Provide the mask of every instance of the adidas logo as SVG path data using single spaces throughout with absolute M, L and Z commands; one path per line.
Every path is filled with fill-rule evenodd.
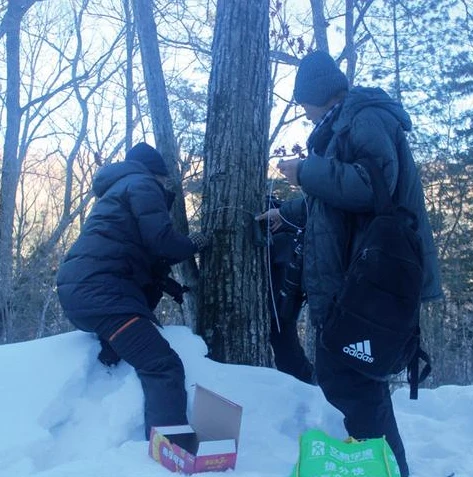
M 355 344 L 351 344 L 348 346 L 343 347 L 343 352 L 353 357 L 361 360 L 368 363 L 373 363 L 374 359 L 371 354 L 371 345 L 369 340 L 364 340 L 363 342 L 359 342 Z

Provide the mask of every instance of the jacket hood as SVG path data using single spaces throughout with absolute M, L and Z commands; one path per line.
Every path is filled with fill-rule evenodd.
M 95 174 L 92 185 L 94 193 L 98 198 L 102 197 L 111 186 L 124 177 L 134 174 L 143 174 L 152 176 L 152 174 L 146 166 L 136 161 L 128 161 L 126 162 L 122 162 L 110 164 L 103 167 Z
M 372 107 L 384 109 L 392 114 L 399 122 L 405 131 L 410 131 L 412 128 L 412 123 L 408 113 L 403 109 L 402 105 L 394 100 L 384 91 L 380 88 L 356 87 L 351 89 L 345 99 L 338 119 L 334 125 L 334 129 L 339 130 L 349 127 L 354 116 L 364 108 Z

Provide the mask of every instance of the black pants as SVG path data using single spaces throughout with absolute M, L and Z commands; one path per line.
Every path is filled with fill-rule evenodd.
M 134 367 L 141 382 L 144 395 L 145 429 L 147 439 L 152 426 L 182 425 L 188 423 L 186 415 L 187 399 L 184 369 L 180 358 L 161 335 L 157 327 L 146 318 L 125 316 L 102 321 L 95 331 L 101 338 L 106 340 L 120 357 Z
M 273 350 L 275 362 L 277 369 L 291 375 L 304 382 L 313 384 L 313 366 L 307 358 L 303 348 L 300 343 L 297 328 L 297 321 L 302 305 L 302 298 L 295 298 L 294 304 L 285 317 L 281 313 L 279 295 L 284 279 L 284 265 L 273 265 L 272 270 L 272 280 L 273 296 L 270 295 L 269 305 L 271 318 L 270 342 Z M 276 322 L 276 315 L 278 319 Z
M 316 371 L 319 384 L 327 400 L 336 408 L 342 412 L 345 417 L 344 424 L 349 435 L 357 439 L 385 437 L 396 457 L 401 473 L 401 477 L 408 477 L 409 471 L 406 460 L 404 447 L 396 423 L 388 383 L 373 380 L 355 371 L 334 359 L 330 353 L 323 349 L 318 339 L 316 347 Z

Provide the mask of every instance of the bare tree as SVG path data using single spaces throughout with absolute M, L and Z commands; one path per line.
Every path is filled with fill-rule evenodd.
M 179 153 L 174 134 L 160 54 L 152 0 L 133 0 L 133 10 L 136 22 L 149 107 L 153 128 L 155 140 L 158 149 L 162 153 L 171 175 L 173 192 L 176 194 L 172 212 L 176 228 L 182 233 L 186 234 L 189 232 L 183 193 L 181 174 L 178 168 L 178 159 Z M 183 312 L 183 322 L 194 329 L 197 310 L 197 304 L 195 291 L 197 287 L 197 266 L 194 259 L 190 259 L 182 263 L 172 267 L 177 279 L 190 287 L 191 292 L 184 295 Z
M 7 117 L 16 116 L 18 122 L 15 130 L 6 129 L 5 150 L 15 141 L 14 161 L 4 161 L 2 170 L 1 245 L 5 250 L 2 256 L 3 304 L 3 341 L 11 341 L 22 337 L 20 321 L 27 319 L 14 311 L 24 310 L 25 301 L 21 295 L 25 290 L 36 291 L 41 295 L 41 287 L 33 286 L 45 272 L 48 277 L 44 296 L 49 304 L 54 283 L 54 274 L 50 274 L 52 254 L 56 245 L 74 219 L 86 209 L 92 197 L 89 180 L 87 190 L 75 197 L 76 185 L 77 159 L 83 153 L 92 158 L 83 172 L 83 178 L 90 178 L 97 166 L 90 142 L 99 146 L 99 137 L 90 138 L 89 104 L 93 101 L 97 106 L 100 101 L 100 90 L 121 67 L 120 63 L 109 66 L 121 37 L 121 32 L 101 56 L 87 55 L 86 47 L 82 37 L 83 18 L 89 2 L 84 0 L 73 14 L 73 23 L 67 31 L 68 38 L 60 38 L 57 44 L 49 40 L 47 32 L 47 18 L 44 24 L 39 21 L 33 26 L 40 29 L 40 34 L 25 35 L 25 41 L 28 45 L 23 71 L 29 71 L 30 78 L 23 83 L 19 74 L 11 74 L 12 70 L 8 70 L 7 83 L 23 91 L 23 106 L 19 106 L 19 95 L 13 103 L 6 100 Z M 50 154 L 48 158 L 57 158 L 62 147 L 59 137 L 64 136 L 65 124 L 71 128 L 72 141 L 67 141 L 71 148 L 64 154 L 66 165 L 65 169 L 64 192 L 61 208 L 62 212 L 56 224 L 52 225 L 52 217 L 47 217 L 47 201 L 40 195 L 27 202 L 23 188 L 18 195 L 18 187 L 27 153 L 32 144 L 40 139 L 58 143 L 56 154 Z M 36 82 L 35 67 L 45 44 L 50 54 L 54 53 L 57 59 L 54 63 L 45 82 L 39 88 Z M 48 223 L 48 233 L 37 234 L 34 245 L 28 237 L 32 225 L 41 227 Z M 105 134 L 104 143 L 110 140 L 117 125 L 112 122 L 110 132 Z M 75 38 L 75 51 L 66 47 L 71 36 Z M 66 118 L 58 128 L 57 120 L 63 108 Z M 73 116 L 66 112 L 69 107 L 77 114 Z M 23 16 L 21 21 L 28 22 L 33 18 Z M 36 170 L 39 175 L 45 170 L 45 166 Z M 44 316 L 48 307 L 41 304 Z M 11 54 L 7 40 L 7 55 Z M 13 330 L 14 325 L 19 325 L 17 330 Z M 9 215 L 11 206 L 13 216 Z M 18 205 L 15 210 L 17 195 Z
M 328 52 L 329 50 L 329 46 L 327 32 L 327 22 L 324 10 L 325 4 L 324 0 L 310 0 L 315 37 L 316 49 Z
M 16 193 L 21 165 L 18 154 L 21 118 L 22 112 L 20 104 L 20 39 L 21 23 L 24 16 L 37 0 L 14 1 L 10 0 L 5 14 L 0 25 L 0 37 L 6 36 L 7 89 L 6 96 L 7 122 L 6 126 L 1 179 L 0 204 L 0 314 L 2 325 L 2 341 L 6 342 L 11 331 L 11 303 L 13 268 L 13 225 Z
M 125 149 L 128 150 L 133 146 L 133 106 L 134 100 L 133 77 L 133 58 L 135 31 L 134 24 L 132 20 L 132 12 L 130 0 L 123 0 L 125 18 L 126 40 L 126 68 L 125 72 L 126 80 L 125 89 L 126 93 L 126 116 L 125 135 L 126 133 Z

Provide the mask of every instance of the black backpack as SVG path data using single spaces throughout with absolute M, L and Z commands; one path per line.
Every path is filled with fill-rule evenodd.
M 359 251 L 349 266 L 342 289 L 335 302 L 333 310 L 322 331 L 321 344 L 340 360 L 360 372 L 376 380 L 386 380 L 407 368 L 408 377 L 411 387 L 411 399 L 417 399 L 418 383 L 424 380 L 431 371 L 429 356 L 420 348 L 420 311 L 423 276 L 423 260 L 421 240 L 417 232 L 417 221 L 415 215 L 402 207 L 394 206 L 381 170 L 374 162 L 363 164 L 370 176 L 375 199 L 375 214 L 368 226 Z M 427 363 L 419 376 L 419 359 Z

